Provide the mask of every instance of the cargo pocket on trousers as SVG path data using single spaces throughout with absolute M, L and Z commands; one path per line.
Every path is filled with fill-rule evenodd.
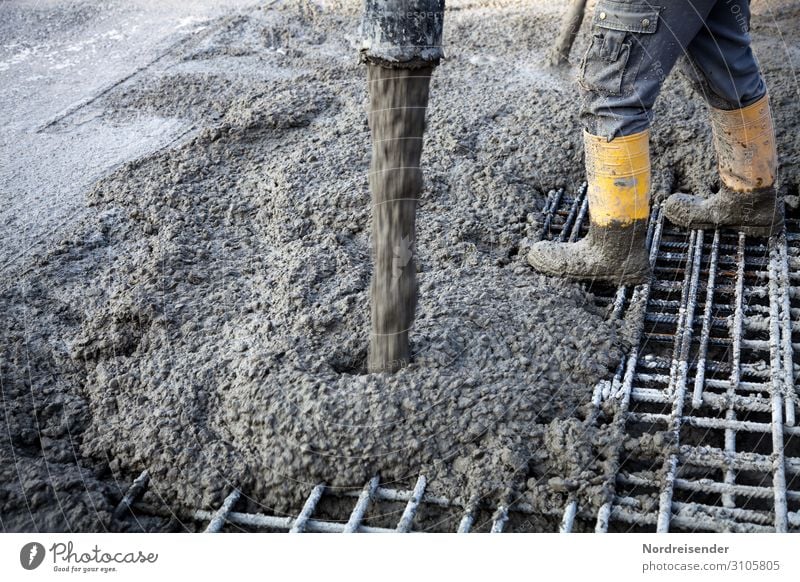
M 579 82 L 584 89 L 610 95 L 622 95 L 624 79 L 629 64 L 633 42 L 640 42 L 634 35 L 653 35 L 657 30 L 661 7 L 646 3 L 621 2 L 614 0 L 602 0 L 596 6 L 592 27 L 594 32 L 588 49 L 581 64 Z
M 630 54 L 631 44 L 626 39 L 627 33 L 619 31 L 603 31 L 594 34 L 581 66 L 579 81 L 584 89 L 611 95 L 621 95 L 623 79 Z

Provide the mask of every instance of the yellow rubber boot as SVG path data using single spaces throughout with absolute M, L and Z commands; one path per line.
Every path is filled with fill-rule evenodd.
M 689 228 L 711 229 L 717 227 L 731 227 L 753 236 L 770 236 L 781 231 L 783 224 L 783 207 L 778 200 L 775 185 L 777 174 L 777 155 L 775 137 L 768 96 L 766 95 L 758 101 L 744 108 L 730 111 L 711 108 L 710 113 L 721 184 L 720 192 L 709 198 L 684 194 L 673 194 L 666 202 L 664 208 L 665 214 L 673 223 Z
M 603 137 L 584 133 L 590 223 L 588 235 L 577 243 L 561 243 L 545 241 L 534 244 L 528 255 L 528 262 L 535 269 L 544 274 L 582 280 L 601 280 L 621 284 L 631 284 L 646 281 L 650 274 L 649 258 L 646 247 L 647 222 L 649 215 L 650 168 L 648 131 L 617 138 L 609 142 Z

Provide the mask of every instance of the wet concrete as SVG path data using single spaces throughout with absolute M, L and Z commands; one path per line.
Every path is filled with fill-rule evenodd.
M 525 250 L 536 236 L 545 191 L 560 184 L 573 190 L 583 178 L 574 90 L 568 78 L 538 72 L 533 62 L 543 62 L 557 15 L 526 4 L 495 2 L 492 11 L 467 1 L 448 21 L 452 56 L 433 76 L 416 228 L 419 300 L 409 366 L 394 374 L 361 374 L 369 342 L 370 228 L 368 94 L 353 47 L 359 2 L 286 4 L 213 20 L 206 32 L 82 109 L 81 118 L 95 115 L 105 124 L 125 124 L 144 115 L 180 121 L 195 129 L 174 144 L 120 164 L 85 189 L 86 211 L 35 255 L 23 256 L 19 272 L 0 293 L 0 366 L 5 411 L 0 449 L 0 513 L 3 529 L 99 530 L 104 527 L 151 529 L 135 522 L 109 523 L 109 512 L 131 480 L 145 467 L 152 475 L 150 498 L 177 510 L 215 506 L 233 486 L 239 486 L 262 511 L 297 509 L 314 484 L 359 488 L 377 472 L 385 483 L 410 485 L 420 471 L 430 477 L 430 492 L 462 499 L 478 492 L 495 500 L 516 489 L 544 508 L 558 505 L 578 478 L 580 487 L 597 487 L 608 438 L 585 424 L 586 409 L 596 382 L 611 375 L 627 345 L 625 326 L 610 322 L 581 287 L 534 274 L 525 262 Z M 660 100 L 653 155 L 662 190 L 704 188 L 712 163 L 710 135 L 702 106 L 677 77 Z M 771 86 L 787 184 L 797 184 L 797 102 L 787 75 L 786 53 L 770 29 L 753 31 Z M 780 19 L 784 32 L 797 24 L 794 12 Z
M 170 145 L 190 128 L 185 120 L 145 115 L 119 123 L 110 123 L 87 105 L 123 79 L 136 76 L 157 64 L 160 57 L 187 39 L 202 32 L 214 18 L 256 3 L 252 0 L 203 1 L 190 4 L 172 1 L 154 3 L 146 0 L 104 2 L 47 0 L 34 3 L 9 1 L 0 5 L 0 105 L 3 112 L 0 136 L 0 190 L 4 198 L 0 210 L 0 227 L 4 244 L 0 246 L 0 267 L 7 274 L 20 268 L 26 258 L 44 248 L 87 214 L 84 195 L 90 184 L 120 164 Z
M 370 101 L 369 121 L 371 130 L 372 150 L 370 169 L 370 187 L 372 194 L 372 242 L 373 270 L 370 295 L 372 329 L 368 357 L 368 369 L 373 372 L 393 372 L 410 363 L 409 340 L 417 303 L 416 262 L 414 258 L 416 206 L 423 183 L 420 163 L 432 68 L 399 69 L 367 64 Z

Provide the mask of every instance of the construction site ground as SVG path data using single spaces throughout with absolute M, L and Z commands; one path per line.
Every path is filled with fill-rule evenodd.
M 564 8 L 560 3 L 525 0 L 447 0 L 444 60 L 434 74 L 422 165 L 425 181 L 414 240 L 420 290 L 410 366 L 395 374 L 365 374 L 369 327 L 369 143 L 366 72 L 356 56 L 361 0 L 109 2 L 49 1 L 0 5 L 0 107 L 5 112 L 0 150 L 0 404 L 0 530 L 22 531 L 800 531 L 800 408 L 796 380 L 800 358 L 800 224 L 797 212 L 800 156 L 800 7 L 793 1 L 753 0 L 753 43 L 770 91 L 780 156 L 780 190 L 787 203 L 787 231 L 767 241 L 729 231 L 681 231 L 664 219 L 658 204 L 673 191 L 711 195 L 719 186 L 705 103 L 675 71 L 658 100 L 652 133 L 653 205 L 649 234 L 653 282 L 633 288 L 574 284 L 537 275 L 526 265 L 526 248 L 541 238 L 577 239 L 588 223 L 576 73 L 587 42 L 588 21 L 573 50 L 570 70 L 544 67 Z

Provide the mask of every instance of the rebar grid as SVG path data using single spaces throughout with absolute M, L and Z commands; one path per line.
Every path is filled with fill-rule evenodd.
M 611 452 L 609 500 L 599 509 L 595 531 L 604 532 L 616 521 L 618 530 L 637 525 L 668 532 L 671 525 L 679 529 L 718 531 L 761 531 L 770 523 L 769 531 L 786 531 L 788 526 L 797 527 L 800 493 L 797 479 L 800 457 L 786 457 L 784 438 L 800 438 L 794 419 L 800 397 L 795 382 L 800 326 L 800 291 L 793 286 L 800 278 L 800 220 L 787 219 L 788 235 L 747 241 L 745 235 L 716 230 L 709 244 L 710 232 L 692 231 L 688 235 L 669 228 L 664 234 L 657 207 L 650 223 L 658 225 L 658 238 L 651 249 L 655 254 L 653 284 L 638 286 L 636 304 L 645 299 L 645 330 L 608 388 L 595 390 L 594 406 L 616 399 L 615 433 L 623 438 L 638 431 L 667 433 L 672 451 L 659 458 L 619 459 L 619 449 Z M 550 199 L 562 205 L 561 215 L 566 217 L 559 226 L 555 204 L 546 204 L 544 228 L 557 231 L 557 240 L 575 240 L 569 218 L 584 192 L 571 201 L 558 191 Z M 657 513 L 651 506 L 645 512 L 639 499 L 619 496 L 615 489 L 653 489 L 652 469 L 659 464 Z M 570 531 L 581 506 L 574 498 L 564 508 L 560 531 Z M 700 430 L 699 446 L 682 446 L 682 433 Z M 744 509 L 753 498 L 771 501 L 771 511 Z M 682 478 L 698 467 L 717 470 L 699 479 Z M 636 473 L 626 471 L 627 466 L 645 468 L 652 474 L 637 481 Z M 765 447 L 761 435 L 771 436 L 771 455 L 755 453 Z M 684 518 L 687 513 L 713 516 L 713 521 Z M 622 289 L 615 295 L 613 315 L 618 316 Z M 687 383 L 691 385 L 691 407 L 686 411 Z M 792 489 L 786 487 L 786 474 L 792 475 Z M 673 499 L 676 491 L 689 503 Z M 791 502 L 796 510 L 789 513 L 787 503 Z M 702 300 L 702 313 L 697 313 L 698 301 Z
M 577 521 L 594 525 L 595 532 L 639 530 L 660 531 L 800 531 L 800 427 L 795 426 L 800 392 L 794 383 L 800 363 L 800 219 L 788 218 L 786 233 L 768 240 L 747 238 L 744 234 L 720 230 L 682 232 L 667 224 L 657 204 L 653 210 L 647 236 L 653 280 L 633 288 L 592 288 L 596 302 L 609 308 L 610 317 L 622 318 L 633 305 L 643 323 L 632 339 L 632 346 L 609 381 L 600 382 L 594 389 L 589 424 L 609 423 L 614 445 L 603 460 L 605 501 L 597 508 L 577 493 L 571 493 L 563 507 L 537 508 L 510 496 L 494 503 L 474 496 L 465 504 L 428 494 L 426 476 L 420 475 L 411 490 L 382 487 L 377 475 L 360 490 L 337 492 L 320 483 L 313 487 L 298 515 L 279 516 L 233 511 L 241 494 L 234 488 L 217 511 L 195 510 L 190 519 L 208 524 L 206 531 L 220 531 L 225 523 L 263 530 L 297 532 L 411 532 L 420 507 L 461 512 L 455 531 L 473 532 L 480 511 L 492 511 L 489 531 L 503 532 L 513 515 L 549 517 L 561 532 L 572 532 Z M 584 183 L 572 198 L 562 188 L 550 192 L 543 210 L 542 238 L 573 242 L 585 233 L 588 214 L 587 188 Z M 314 517 L 324 497 L 355 499 L 351 513 L 337 522 Z M 369 525 L 368 509 L 381 503 L 406 504 L 394 528 Z M 157 509 L 137 501 L 147 486 L 146 470 L 124 497 L 114 516 L 133 510 L 157 513 Z M 660 435 L 666 444 L 659 450 L 625 451 L 625 441 L 638 435 Z
M 788 255 L 785 236 L 747 245 L 744 235 L 715 231 L 710 245 L 704 231 L 692 231 L 684 244 L 685 234 L 668 229 L 661 246 L 670 252 L 659 252 L 658 261 L 669 268 L 656 269 L 657 276 L 682 272 L 682 278 L 658 282 L 647 306 L 646 329 L 635 366 L 632 410 L 625 413 L 627 434 L 662 432 L 668 436 L 670 454 L 641 452 L 628 459 L 615 479 L 618 489 L 639 494 L 659 492 L 657 517 L 636 495 L 630 495 L 626 507 L 614 514 L 624 530 L 625 524 L 665 531 L 670 529 L 720 531 L 786 531 L 796 520 L 796 512 L 788 512 L 789 501 L 796 507 L 800 498 L 800 482 L 787 491 L 786 474 L 796 475 L 800 459 L 785 457 L 784 437 L 800 437 L 793 421 L 797 397 L 793 381 L 793 331 L 792 307 Z M 692 381 L 691 408 L 684 411 L 687 381 Z M 756 454 L 767 448 L 761 435 L 770 435 L 770 455 Z M 702 317 L 695 317 L 695 307 L 703 299 Z M 683 520 L 688 514 L 713 519 Z M 684 446 L 685 440 L 698 441 L 694 446 Z M 653 467 L 661 466 L 653 480 Z M 723 255 L 735 249 L 735 257 Z M 672 358 L 663 356 L 670 349 Z

